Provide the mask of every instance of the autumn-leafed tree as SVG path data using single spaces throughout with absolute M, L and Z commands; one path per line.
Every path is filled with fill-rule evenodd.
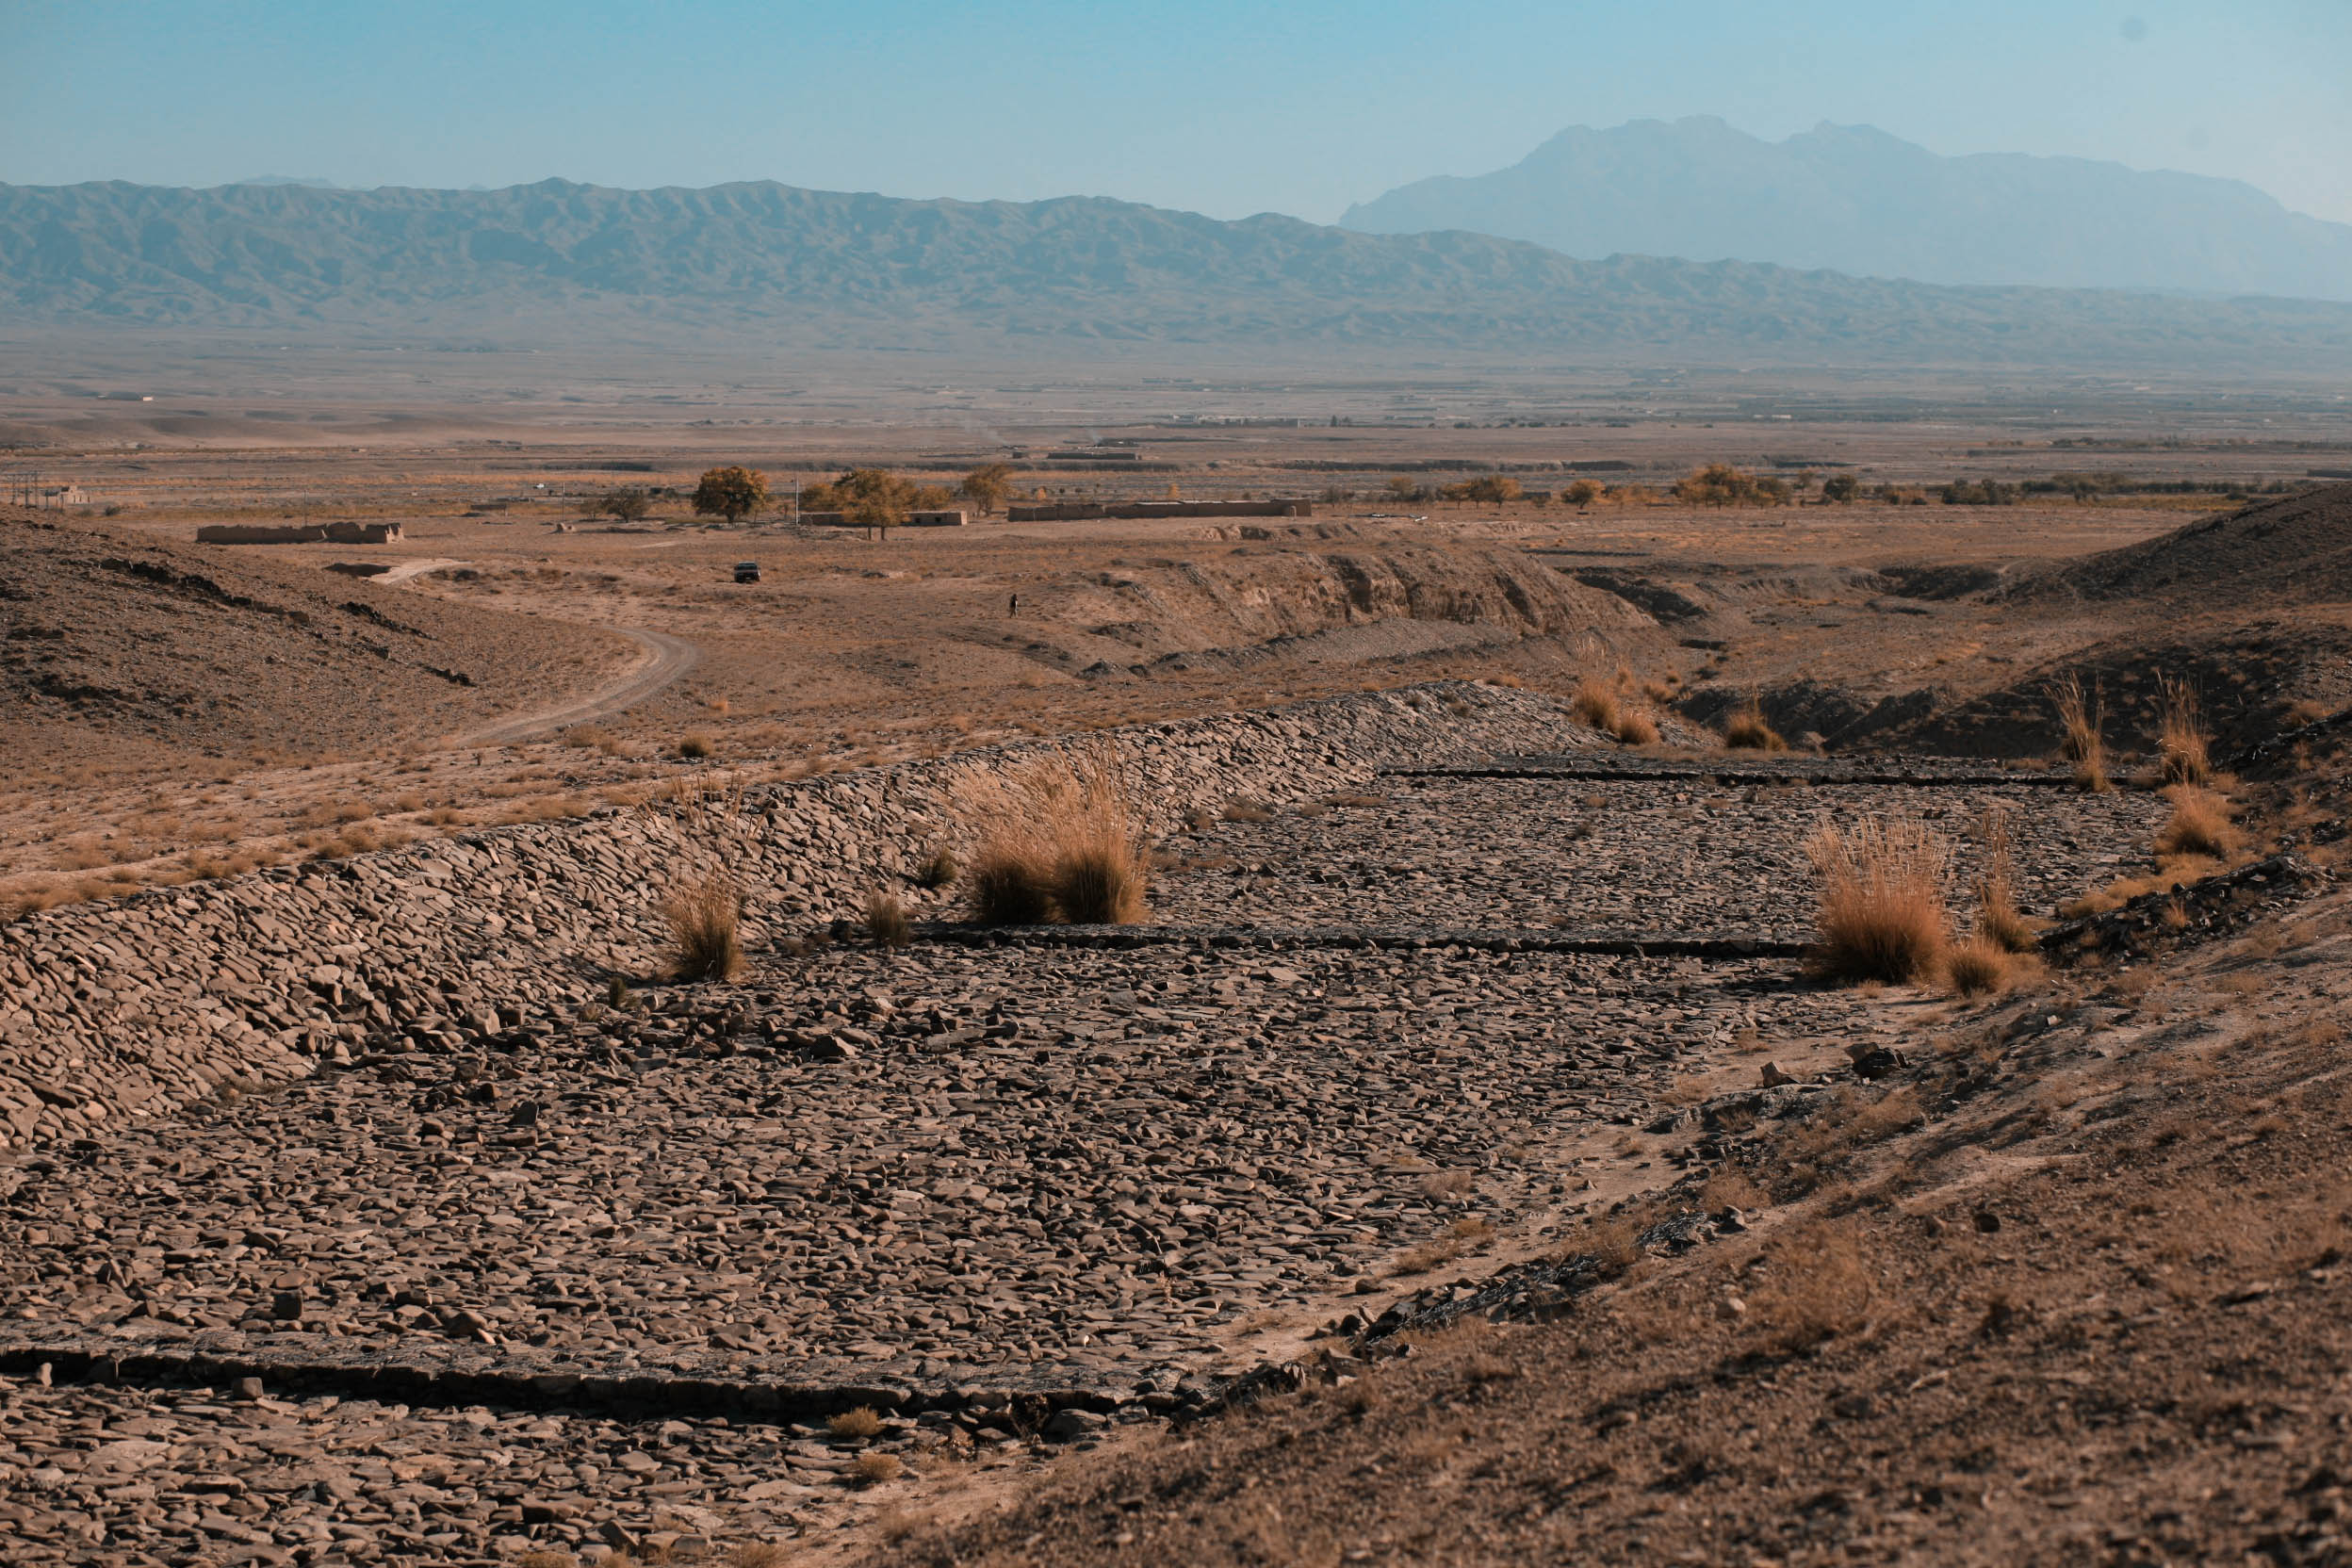
M 701 476 L 692 498 L 692 508 L 697 515 L 717 515 L 733 524 L 766 506 L 770 497 L 764 474 L 736 465 L 708 469 Z
M 1785 504 L 1788 498 L 1788 486 L 1776 477 L 1757 477 L 1726 463 L 1706 465 L 1674 483 L 1672 494 L 1686 504 L 1715 506 L 1775 506 Z
M 942 486 L 918 484 L 882 468 L 852 469 L 828 484 L 809 488 L 802 494 L 804 511 L 841 511 L 850 523 L 869 528 L 903 527 L 910 511 L 944 509 L 954 497 Z
M 1013 469 L 1009 464 L 994 462 L 974 469 L 966 475 L 958 486 L 960 496 L 974 505 L 985 514 L 1002 510 L 1010 495 Z
M 598 498 L 597 511 L 623 522 L 633 522 L 644 518 L 650 509 L 650 498 L 645 489 L 637 487 L 616 487 L 606 491 Z
M 1502 475 L 1489 475 L 1444 486 L 1440 494 L 1445 500 L 1499 504 L 1520 499 L 1524 490 L 1518 480 Z

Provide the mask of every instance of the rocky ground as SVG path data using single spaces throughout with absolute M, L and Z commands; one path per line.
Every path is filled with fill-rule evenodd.
M 1161 1429 L 1256 1362 L 1296 1359 L 1330 1324 L 1451 1298 L 1450 1282 L 1559 1250 L 1616 1200 L 1699 1168 L 1689 1109 L 1774 1074 L 1845 1080 L 1942 1007 L 1817 989 L 1785 958 L 1642 957 L 1446 939 L 1566 920 L 1627 935 L 1710 930 L 1787 936 L 1802 923 L 1801 839 L 1820 816 L 1907 810 L 1966 832 L 1991 803 L 2013 808 L 2029 897 L 2076 890 L 2141 854 L 2157 803 L 2004 784 L 1724 789 L 1690 783 L 1424 776 L 1261 821 L 1248 808 L 1175 839 L 1152 930 L 1119 947 L 1028 939 L 885 948 L 858 939 L 766 957 L 738 985 L 656 988 L 470 1046 L 412 1032 L 318 1077 L 90 1135 L 0 1172 L 6 1509 L 46 1559 L 302 1562 L 794 1538 L 806 1544 L 1028 1462 L 1036 1445 Z M 1345 918 L 1431 945 L 1254 939 L 1237 927 Z M 825 1422 L 869 1404 L 894 1413 L 866 1436 L 835 1435 Z

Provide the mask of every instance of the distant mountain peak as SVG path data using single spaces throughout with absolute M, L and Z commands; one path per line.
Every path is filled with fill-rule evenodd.
M 539 346 L 656 340 L 667 348 L 868 350 L 874 347 L 1086 356 L 1214 347 L 1218 355 L 1536 352 L 1584 362 L 1721 362 L 2295 367 L 2339 375 L 2352 364 L 2352 307 L 2274 301 L 2219 304 L 2111 292 L 1950 288 L 1728 262 L 1706 264 L 1632 255 L 1588 263 L 1532 244 L 1466 233 L 1372 237 L 1268 213 L 1232 222 L 1097 197 L 979 203 L 808 190 L 768 182 L 632 191 L 550 180 L 493 190 L 0 186 L 0 311 L 14 324 L 160 332 L 242 329 L 322 341 L 453 336 Z
M 331 189 L 340 188 L 335 182 L 322 176 L 313 177 L 302 177 L 275 174 L 264 174 L 229 182 L 232 186 L 275 187 L 292 186 Z
M 1822 122 L 1776 143 L 1750 135 L 1714 115 L 1562 129 L 1518 164 L 1488 174 L 1425 179 L 1348 209 L 1340 225 L 1362 232 L 1396 235 L 1458 229 L 1525 240 L 1585 258 L 1632 253 L 1705 261 L 1730 259 L 1943 284 L 2100 287 L 2352 301 L 2352 226 L 2304 218 L 2246 183 L 2081 158 L 2011 154 L 1942 156 L 1873 125 Z

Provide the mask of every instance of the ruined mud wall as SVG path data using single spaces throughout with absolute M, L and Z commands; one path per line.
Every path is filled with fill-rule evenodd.
M 1258 501 L 1210 501 L 1073 502 L 1008 505 L 1005 517 L 1008 522 L 1069 520 L 1230 517 L 1303 517 L 1313 515 L 1313 503 L 1299 498 Z
M 293 544 L 327 542 L 349 544 L 379 544 L 399 541 L 402 536 L 401 526 L 396 523 L 337 522 L 286 526 L 238 525 L 207 525 L 197 530 L 197 543 L 227 545 Z
M 608 975 L 647 976 L 663 943 L 655 904 L 679 874 L 723 863 L 747 886 L 751 943 L 851 915 L 875 888 L 906 890 L 913 870 L 950 832 L 942 792 L 956 774 L 1015 753 L 985 752 L 762 788 L 729 807 L 608 810 L 584 821 L 482 830 L 375 855 L 294 867 L 34 914 L 0 927 L 0 1146 L 52 1146 L 123 1116 L 162 1112 L 217 1092 L 227 1080 L 284 1081 L 379 1049 L 450 1050 L 496 1037 L 550 1031 L 557 1012 L 601 994 Z M 1191 808 L 1244 795 L 1279 803 L 1361 782 L 1386 762 L 1462 760 L 1572 743 L 1580 733 L 1555 702 L 1515 691 L 1451 682 L 1115 732 L 1135 777 L 1165 825 Z

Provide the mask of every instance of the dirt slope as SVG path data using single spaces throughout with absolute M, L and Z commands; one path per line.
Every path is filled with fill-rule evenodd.
M 1403 1358 L 1307 1370 L 1306 1386 L 1138 1448 L 1098 1455 L 1001 1514 L 917 1533 L 880 1558 L 893 1564 L 1775 1563 L 2344 1563 L 2352 1454 L 2341 1395 L 2352 1356 L 2344 1151 L 2352 1122 L 2338 1022 L 2352 996 L 2352 901 L 2336 892 L 2217 944 L 2153 964 L 2079 971 L 2030 998 L 1949 1019 L 1895 995 L 1886 1003 L 1899 1066 L 1874 1083 L 1852 1079 L 1794 1123 L 1702 1121 L 1682 1204 L 1716 1218 L 1641 1248 L 1629 1227 L 1579 1244 L 1615 1250 L 1615 1281 L 1557 1304 L 1555 1320 L 1407 1331 Z
M 219 754 L 260 749 L 294 753 L 438 738 L 594 680 L 635 656 L 626 640 L 577 626 L 447 602 L 222 547 L 166 545 L 17 514 L 0 518 L 0 724 L 81 729 Z
M 2034 574 L 2013 592 L 2030 597 L 2073 596 L 2101 602 L 2138 599 L 2194 606 L 2202 611 L 2269 609 L 2284 603 L 2352 601 L 2352 483 L 2337 483 L 2281 498 L 2261 500 L 2144 542 Z

